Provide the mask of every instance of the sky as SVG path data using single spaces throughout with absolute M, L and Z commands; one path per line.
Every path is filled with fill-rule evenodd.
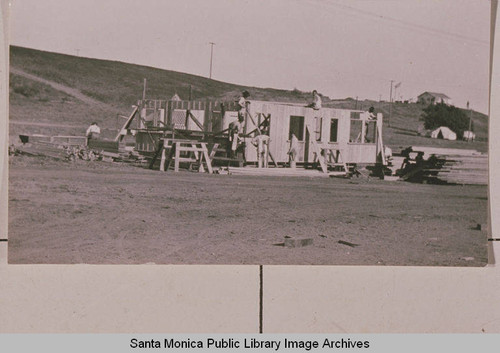
M 211 42 L 216 43 L 213 47 L 212 79 L 243 85 L 311 91 L 315 89 L 333 99 L 352 98 L 389 100 L 392 80 L 394 99 L 414 99 L 425 91 L 443 93 L 451 97 L 454 105 L 464 108 L 469 100 L 471 109 L 488 113 L 488 95 L 490 36 L 490 1 L 486 0 L 11 0 L 11 44 L 31 48 L 86 57 L 121 61 L 209 77 Z

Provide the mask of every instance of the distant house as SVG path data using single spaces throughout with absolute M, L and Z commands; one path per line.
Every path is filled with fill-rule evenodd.
M 453 104 L 452 103 L 451 98 L 444 94 L 440 93 L 429 92 L 425 92 L 418 96 L 417 103 L 428 105 L 433 104 L 443 103 L 449 105 Z
M 441 139 L 452 140 L 456 140 L 457 138 L 456 133 L 452 131 L 452 130 L 445 126 L 442 126 L 431 132 L 431 138 Z

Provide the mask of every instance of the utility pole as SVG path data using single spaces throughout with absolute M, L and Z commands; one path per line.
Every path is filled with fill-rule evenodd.
M 211 80 L 212 76 L 212 71 L 213 55 L 213 46 L 216 44 L 213 42 L 209 42 L 209 43 L 211 46 L 210 64 L 210 72 L 209 77 Z
M 470 116 L 469 121 L 469 126 L 468 131 L 469 131 L 468 135 L 467 142 L 470 142 L 472 133 L 472 109 L 470 109 L 469 101 L 467 101 L 467 109 L 469 109 Z
M 388 127 L 390 127 L 390 124 L 392 116 L 392 92 L 393 84 L 394 80 L 391 80 L 390 94 L 390 98 L 389 102 L 390 104 L 389 108 L 389 112 Z

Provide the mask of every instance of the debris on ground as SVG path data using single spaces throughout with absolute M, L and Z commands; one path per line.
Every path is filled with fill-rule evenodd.
M 472 228 L 475 230 L 484 231 L 488 231 L 488 224 L 483 223 L 479 223 L 474 227 Z
M 21 141 L 25 142 L 18 145 L 11 144 L 9 147 L 9 156 L 24 155 L 35 157 L 44 157 L 62 161 L 74 161 L 78 160 L 91 161 L 116 162 L 120 162 L 142 164 L 147 163 L 147 158 L 136 152 L 125 149 L 122 149 L 117 152 L 112 152 L 71 142 L 70 137 L 65 137 L 67 141 L 61 141 L 55 137 L 42 139 L 37 139 L 30 136 L 20 135 Z M 82 141 L 76 140 L 80 143 Z
M 361 245 L 359 244 L 357 244 L 342 240 L 339 240 L 338 243 L 341 244 L 346 245 L 352 247 L 356 247 Z
M 313 243 L 313 239 L 311 238 L 285 238 L 284 245 L 285 247 L 292 248 L 302 247 L 306 246 L 314 244 Z
M 476 259 L 473 257 L 463 257 L 459 259 L 466 261 L 472 261 Z

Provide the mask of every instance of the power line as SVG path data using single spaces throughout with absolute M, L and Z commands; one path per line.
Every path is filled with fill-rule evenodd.
M 411 29 L 422 31 L 428 34 L 436 34 L 456 39 L 465 40 L 476 43 L 484 45 L 490 45 L 489 41 L 471 37 L 430 27 L 425 26 L 415 23 L 395 18 L 388 16 L 378 14 L 368 11 L 335 2 L 322 0 L 309 0 L 309 2 L 314 2 L 321 5 L 329 5 L 334 7 L 339 8 L 348 12 L 352 12 L 381 20 L 388 22 Z

